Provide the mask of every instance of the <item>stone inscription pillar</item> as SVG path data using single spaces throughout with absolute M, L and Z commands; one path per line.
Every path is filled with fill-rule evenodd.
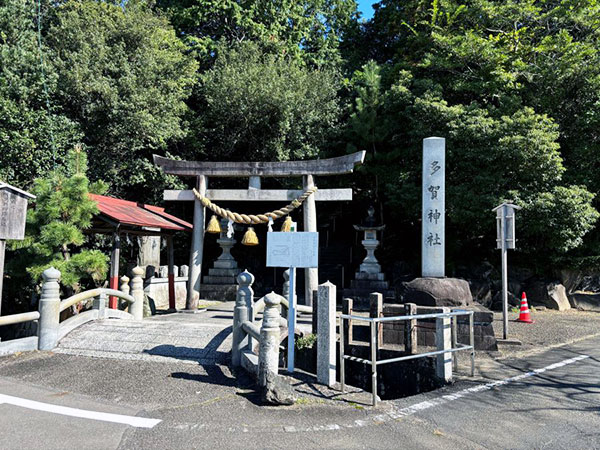
M 445 272 L 445 152 L 445 138 L 431 137 L 423 140 L 422 195 L 422 277 L 445 277 Z

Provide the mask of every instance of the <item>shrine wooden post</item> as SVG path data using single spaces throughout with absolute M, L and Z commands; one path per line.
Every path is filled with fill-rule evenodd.
M 34 195 L 7 184 L 0 181 L 0 313 L 1 311 L 3 280 L 4 272 L 5 240 L 20 240 L 24 239 L 25 232 L 26 216 L 28 201 L 36 198 Z
M 314 176 L 340 175 L 353 172 L 355 166 L 363 163 L 366 151 L 361 151 L 345 156 L 319 160 L 275 162 L 209 162 L 174 160 L 154 155 L 154 162 L 167 174 L 196 177 L 196 187 L 199 192 L 214 202 L 225 201 L 266 201 L 289 202 L 301 195 L 305 190 L 315 185 Z M 191 190 L 165 190 L 164 201 L 194 201 L 194 227 L 190 252 L 190 263 L 186 309 L 196 310 L 200 292 L 201 270 L 203 250 L 205 219 L 205 209 Z M 352 201 L 352 189 L 320 189 L 308 198 L 303 205 L 304 231 L 317 231 L 316 201 Z M 261 189 L 261 177 L 302 177 L 303 190 L 291 190 Z M 208 189 L 208 181 L 209 177 L 248 177 L 249 181 L 248 189 Z M 305 304 L 312 304 L 313 291 L 318 289 L 318 269 L 306 269 L 305 284 Z

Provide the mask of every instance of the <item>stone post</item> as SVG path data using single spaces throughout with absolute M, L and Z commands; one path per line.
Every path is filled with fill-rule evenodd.
M 369 298 L 370 304 L 370 317 L 374 318 L 383 317 L 383 294 L 375 292 L 370 294 Z M 377 323 L 377 341 L 379 345 L 383 345 L 383 323 Z
M 97 309 L 98 311 L 98 319 L 102 319 L 106 317 L 107 315 L 106 311 L 107 303 L 107 298 L 106 294 L 102 293 L 101 294 L 93 299 L 93 309 Z
M 135 320 L 143 320 L 144 298 L 144 294 L 143 279 L 144 271 L 145 270 L 138 266 L 132 269 L 133 277 L 131 281 L 131 294 L 134 299 L 134 303 L 129 306 L 129 313 L 132 314 Z
M 404 334 L 405 350 L 407 354 L 417 354 L 418 345 L 417 330 L 417 321 L 416 319 L 402 321 L 404 322 Z M 417 305 L 413 303 L 407 303 L 404 305 L 405 309 L 405 315 L 417 315 Z
M 255 279 L 253 275 L 246 270 L 237 276 L 238 286 L 234 311 L 232 338 L 232 366 L 237 367 L 241 365 L 241 355 L 248 343 L 248 337 L 242 328 L 242 323 L 249 320 L 248 299 L 252 300 L 254 294 L 251 286 Z M 266 315 L 266 305 L 264 314 Z
M 41 297 L 39 303 L 39 308 L 40 316 L 38 326 L 38 346 L 39 350 L 51 350 L 55 348 L 58 342 L 59 321 L 60 311 L 60 292 L 59 281 L 61 274 L 57 269 L 52 267 L 45 270 L 42 275 L 44 281 L 43 282 Z
M 447 350 L 451 348 L 451 317 L 436 318 L 436 344 L 437 350 Z M 436 375 L 445 382 L 452 382 L 452 353 L 442 353 L 437 356 L 436 367 Z M 445 313 L 449 313 L 450 309 L 446 307 L 441 308 L 441 312 Z
M 318 382 L 331 387 L 335 384 L 336 378 L 336 295 L 336 286 L 329 282 L 321 284 L 318 288 L 318 299 L 317 303 L 318 307 L 317 315 L 319 316 L 317 322 L 317 378 Z
M 351 345 L 353 338 L 353 332 L 352 334 L 353 327 L 352 320 L 347 320 L 343 321 L 344 325 L 344 332 L 345 340 L 344 345 Z M 349 298 L 344 298 L 342 305 L 342 313 L 346 315 L 352 315 L 353 307 L 353 299 Z
M 280 334 L 279 319 L 280 314 L 279 307 L 282 297 L 272 291 L 264 297 L 265 305 L 262 324 L 260 332 L 259 358 L 258 375 L 258 382 L 259 386 L 263 387 L 267 385 L 267 380 L 278 374 Z

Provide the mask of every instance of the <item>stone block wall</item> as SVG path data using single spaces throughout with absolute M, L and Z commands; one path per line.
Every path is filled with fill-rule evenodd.
M 146 273 L 152 275 L 144 281 L 144 291 L 148 298 L 152 300 L 157 310 L 165 310 L 169 309 L 168 266 L 162 266 L 157 270 L 147 270 Z M 175 296 L 177 309 L 185 309 L 186 304 L 188 273 L 187 266 L 183 266 L 179 267 L 175 266 Z
M 497 342 L 494 334 L 493 323 L 493 313 L 489 311 L 474 311 L 474 338 L 476 350 L 497 351 Z M 405 346 L 405 328 L 409 321 L 399 321 L 397 322 L 383 322 L 383 344 Z M 426 319 L 417 321 L 417 336 L 418 346 L 435 347 L 436 324 L 435 319 Z M 457 328 L 457 342 L 469 344 L 469 322 L 468 317 L 458 317 Z M 401 316 L 405 315 L 405 304 L 383 304 L 383 317 Z M 353 328 L 352 335 L 354 340 L 362 342 L 369 342 L 369 327 L 357 323 Z M 416 314 L 428 314 L 440 312 L 442 308 L 417 306 Z M 460 309 L 470 309 L 468 308 L 456 308 Z

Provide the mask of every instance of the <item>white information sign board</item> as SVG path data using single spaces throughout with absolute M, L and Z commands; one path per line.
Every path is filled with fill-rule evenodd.
M 267 267 L 283 267 L 306 268 L 314 268 L 318 267 L 318 232 L 269 232 L 267 235 Z
M 290 267 L 288 309 L 288 372 L 293 373 L 294 369 L 295 351 L 294 353 L 295 343 L 294 342 L 296 323 L 295 268 L 313 268 L 318 267 L 318 232 L 295 232 L 296 225 L 293 223 L 291 232 L 267 232 L 267 267 Z

